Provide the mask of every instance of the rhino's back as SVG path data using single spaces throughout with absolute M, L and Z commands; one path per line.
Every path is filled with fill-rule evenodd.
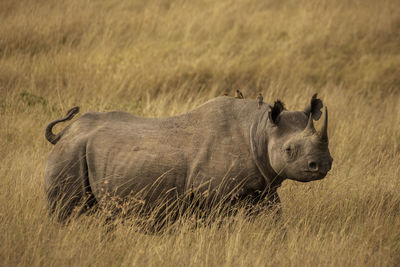
M 88 112 L 82 115 L 79 119 L 69 126 L 68 135 L 89 133 L 93 135 L 93 131 L 110 129 L 114 132 L 129 134 L 132 133 L 136 134 L 155 135 L 167 135 L 176 134 L 181 137 L 187 134 L 194 134 L 200 137 L 204 136 L 209 132 L 218 132 L 222 135 L 226 135 L 233 131 L 237 132 L 238 128 L 248 127 L 251 122 L 261 113 L 264 113 L 267 109 L 267 103 L 262 109 L 258 109 L 255 100 L 240 100 L 229 97 L 217 97 L 190 111 L 184 114 L 165 118 L 152 118 L 136 116 L 129 113 L 120 111 L 102 112 Z
M 205 179 L 212 178 L 215 184 L 219 184 L 223 178 L 228 175 L 246 177 L 258 174 L 252 161 L 248 141 L 248 126 L 254 113 L 261 112 L 257 109 L 255 101 L 237 100 L 232 98 L 222 97 L 210 101 L 195 109 L 182 115 L 165 118 L 147 118 L 135 116 L 128 113 L 116 111 L 107 113 L 91 112 L 86 113 L 69 126 L 60 142 L 60 146 L 77 140 L 85 144 L 90 184 L 95 195 L 100 196 L 107 192 L 113 191 L 120 196 L 124 196 L 132 192 L 137 192 L 148 186 L 157 182 L 157 192 L 152 194 L 157 195 L 174 188 L 180 193 L 191 186 L 197 186 L 203 183 Z

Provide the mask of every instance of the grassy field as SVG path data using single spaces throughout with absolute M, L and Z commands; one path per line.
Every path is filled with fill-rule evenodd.
M 1 0 L 0 8 L 0 266 L 51 266 L 109 266 L 165 266 L 267 266 L 272 265 L 395 266 L 400 264 L 400 0 L 336 0 L 330 1 L 308 0 L 241 0 L 192 1 L 186 0 L 68 0 Z M 195 228 L 188 221 L 174 230 L 152 235 L 146 234 L 129 224 L 117 224 L 112 234 L 106 234 L 102 216 L 83 216 L 63 227 L 46 214 L 43 178 L 45 160 L 52 147 L 44 138 L 44 129 L 48 122 L 63 115 L 72 106 L 79 105 L 82 111 L 122 110 L 143 116 L 160 117 L 183 113 L 226 91 L 232 93 L 237 89 L 242 90 L 247 98 L 255 98 L 260 91 L 268 103 L 281 98 L 289 109 L 302 109 L 316 91 L 330 110 L 330 146 L 334 161 L 333 168 L 325 180 L 304 184 L 286 180 L 279 191 L 283 209 L 282 219 L 276 224 L 266 212 L 250 222 L 242 214 L 229 218 L 221 218 L 222 222 Z

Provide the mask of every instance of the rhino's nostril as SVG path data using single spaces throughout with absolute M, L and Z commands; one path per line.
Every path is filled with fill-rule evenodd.
M 317 171 L 318 169 L 318 164 L 316 162 L 312 161 L 310 162 L 309 163 L 309 169 L 312 171 Z

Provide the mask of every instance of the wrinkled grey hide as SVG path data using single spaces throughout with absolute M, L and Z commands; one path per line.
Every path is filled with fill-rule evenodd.
M 145 118 L 118 111 L 104 113 L 96 112 L 87 112 L 68 126 L 59 135 L 54 135 L 51 130 L 55 123 L 70 119 L 78 110 L 71 110 L 64 119 L 58 120 L 49 125 L 46 131 L 46 137 L 55 145 L 48 158 L 45 173 L 45 189 L 51 211 L 60 208 L 59 220 L 67 218 L 75 207 L 81 205 L 86 201 L 87 207 L 109 195 L 124 199 L 133 196 L 144 203 L 154 203 L 159 199 L 177 199 L 194 189 L 208 198 L 223 198 L 233 192 L 236 199 L 248 198 L 256 202 L 268 200 L 273 203 L 280 203 L 276 190 L 285 178 L 303 181 L 309 181 L 324 178 L 331 166 L 332 160 L 329 153 L 325 128 L 326 140 L 321 137 L 323 133 L 317 131 L 309 125 L 309 118 L 319 119 L 322 102 L 318 99 L 320 106 L 311 103 L 303 111 L 289 112 L 277 102 L 272 106 L 265 103 L 259 108 L 256 100 L 245 100 L 222 96 L 211 100 L 186 114 L 165 118 Z

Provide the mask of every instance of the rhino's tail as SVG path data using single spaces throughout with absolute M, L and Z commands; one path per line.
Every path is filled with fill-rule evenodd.
M 46 126 L 45 135 L 46 139 L 52 144 L 54 145 L 58 142 L 61 137 L 61 135 L 59 134 L 55 135 L 52 131 L 53 127 L 58 123 L 70 120 L 74 117 L 74 115 L 78 113 L 80 109 L 77 105 L 76 107 L 71 108 L 67 113 L 65 117 L 60 119 L 55 120 L 48 124 L 47 128 Z

